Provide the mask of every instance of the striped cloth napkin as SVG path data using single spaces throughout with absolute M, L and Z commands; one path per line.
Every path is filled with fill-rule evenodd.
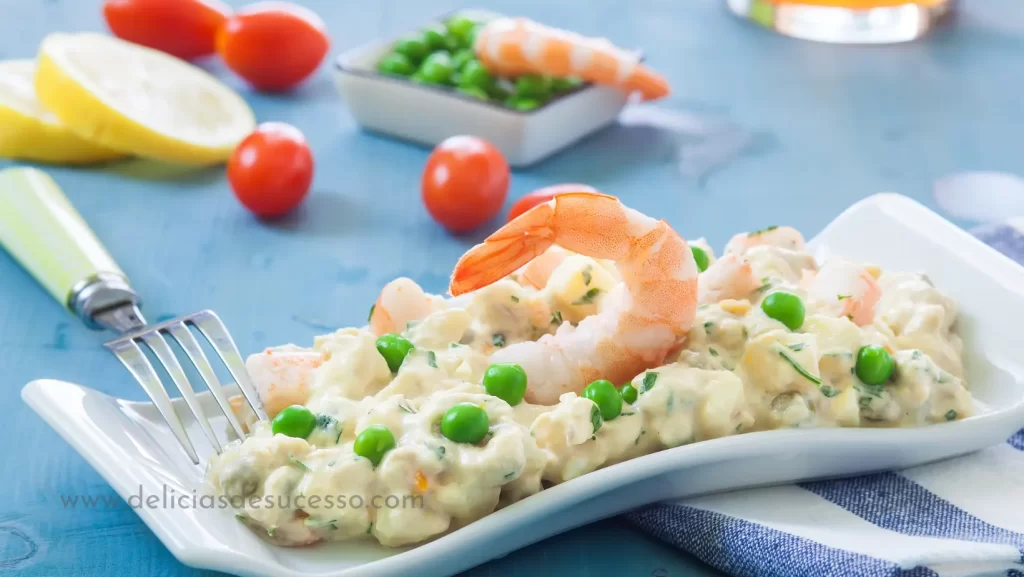
M 727 493 L 658 504 L 626 514 L 627 520 L 643 531 L 684 550 L 728 575 L 747 577 L 784 576 L 960 577 L 975 576 L 1024 577 L 1024 428 L 1004 443 L 963 457 L 896 472 Z M 1024 219 L 1006 224 L 985 225 L 971 231 L 982 240 L 1024 265 Z

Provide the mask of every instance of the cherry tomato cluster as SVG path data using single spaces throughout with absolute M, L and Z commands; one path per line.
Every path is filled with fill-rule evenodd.
M 105 0 L 103 6 L 104 17 L 111 31 L 120 38 L 190 60 L 218 53 L 229 68 L 259 90 L 276 92 L 290 89 L 309 77 L 319 66 L 329 49 L 330 43 L 324 22 L 311 10 L 285 2 L 260 2 L 234 12 L 218 0 Z
M 436 146 L 429 157 L 421 181 L 422 199 L 430 216 L 451 233 L 458 234 L 469 232 L 487 223 L 498 214 L 506 198 L 510 180 L 509 166 L 500 151 L 485 140 L 472 136 L 456 136 L 445 140 Z M 568 192 L 598 192 L 591 187 L 581 184 L 559 184 L 538 189 L 522 197 L 513 206 L 506 220 L 511 221 L 535 206 L 551 200 L 556 195 Z

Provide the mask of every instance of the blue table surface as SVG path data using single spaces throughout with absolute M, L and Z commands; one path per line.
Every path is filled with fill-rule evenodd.
M 719 248 L 733 232 L 788 222 L 812 236 L 845 207 L 874 191 L 898 191 L 931 205 L 931 184 L 942 175 L 968 170 L 1024 171 L 1024 63 L 1024 4 L 1017 0 L 971 0 L 953 24 L 914 44 L 885 47 L 842 47 L 786 39 L 732 18 L 721 0 L 504 0 L 484 3 L 475 4 L 610 38 L 622 45 L 643 47 L 650 63 L 665 73 L 676 89 L 672 96 L 540 164 L 514 174 L 508 203 L 538 186 L 567 181 L 583 181 L 618 196 L 637 209 L 666 219 L 687 237 L 705 236 Z M 484 233 L 459 239 L 448 236 L 428 218 L 419 199 L 419 178 L 428 150 L 359 131 L 334 90 L 327 65 L 304 88 L 283 97 L 249 92 L 216 62 L 207 66 L 243 93 L 261 120 L 285 120 L 306 132 L 318 163 L 312 194 L 298 214 L 273 226 L 256 221 L 236 204 L 220 168 L 186 172 L 136 160 L 94 169 L 48 169 L 130 276 L 153 320 L 208 307 L 219 312 L 245 353 L 283 342 L 308 344 L 317 333 L 362 323 L 382 284 L 398 276 L 410 276 L 432 292 L 442 292 L 454 260 Z M 49 377 L 81 383 L 117 396 L 141 400 L 145 396 L 101 344 L 108 335 L 87 330 L 47 296 L 11 258 L 0 253 L 0 404 L 5 412 L 0 464 L 0 573 L 29 577 L 133 575 L 166 576 L 214 575 L 180 565 L 131 511 L 64 510 L 60 495 L 114 495 L 112 489 L 20 400 L 19 389 L 32 378 Z M 714 575 L 697 561 L 612 520 L 572 531 L 469 571 L 468 576 L 556 575 Z M 336 53 L 381 36 L 405 31 L 440 13 L 472 4 L 460 1 L 409 1 L 345 2 L 323 0 L 308 3 L 328 22 Z M 103 30 L 98 0 L 0 0 L 0 58 L 29 57 L 48 31 Z

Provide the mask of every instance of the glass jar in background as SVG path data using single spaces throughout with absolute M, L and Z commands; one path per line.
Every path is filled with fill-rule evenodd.
M 893 43 L 911 41 L 924 35 L 951 11 L 956 0 L 726 0 L 731 10 L 740 16 L 789 36 L 810 40 L 835 43 Z

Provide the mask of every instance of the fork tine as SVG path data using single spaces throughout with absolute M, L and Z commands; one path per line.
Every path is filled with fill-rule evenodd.
M 178 323 L 166 327 L 166 329 L 179 344 L 186 353 L 206 383 L 209 391 L 213 396 L 239 439 L 244 439 L 246 435 L 230 406 L 229 402 L 222 391 L 217 377 L 205 354 L 191 332 L 184 324 Z
M 168 396 L 161 383 L 155 370 L 138 345 L 131 339 L 112 342 L 106 345 L 122 363 L 144 389 L 193 463 L 198 465 L 200 460 L 192 444 L 189 440 L 181 421 L 175 412 Z
M 261 401 L 253 386 L 240 353 L 224 324 L 212 310 L 203 310 L 189 316 L 186 321 L 193 323 L 207 339 L 228 367 L 229 371 L 258 418 L 264 421 L 268 418 Z
M 155 354 L 181 393 L 184 400 L 194 415 L 197 422 L 218 454 L 222 451 L 222 447 L 200 406 L 198 401 L 181 365 L 164 338 L 158 331 L 153 333 L 143 334 L 140 338 Z

